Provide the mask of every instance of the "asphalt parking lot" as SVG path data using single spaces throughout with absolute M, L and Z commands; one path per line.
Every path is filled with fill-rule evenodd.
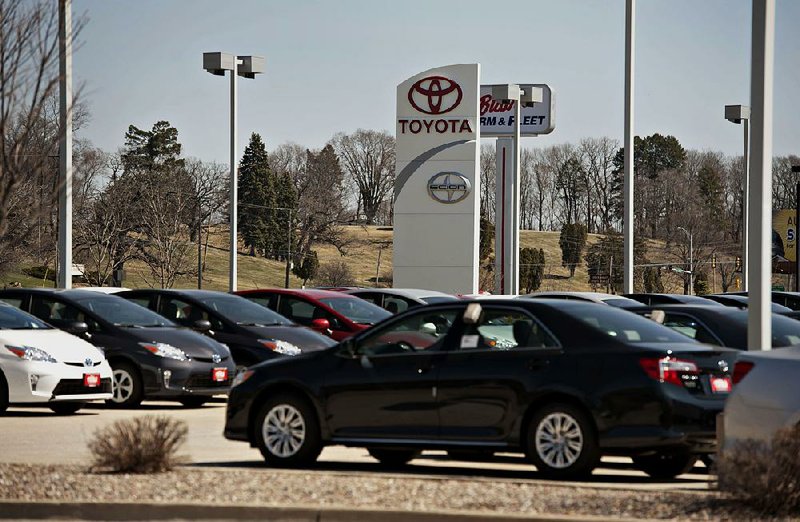
M 106 409 L 99 405 L 90 405 L 73 416 L 56 416 L 49 409 L 32 407 L 10 407 L 0 423 L 0 437 L 3 441 L 0 457 L 1 463 L 56 464 L 88 464 L 91 458 L 86 444 L 96 430 L 116 420 L 150 414 L 168 415 L 186 422 L 189 428 L 187 443 L 180 452 L 188 466 L 211 468 L 261 468 L 265 466 L 259 452 L 246 444 L 225 439 L 222 434 L 224 422 L 225 404 L 221 399 L 196 409 L 187 409 L 176 403 L 162 402 L 147 402 L 137 409 L 127 410 Z M 525 461 L 521 455 L 501 454 L 485 461 L 458 461 L 448 458 L 444 452 L 425 452 L 402 471 L 385 471 L 361 448 L 335 447 L 324 448 L 315 469 L 347 474 L 400 474 L 405 476 L 444 477 L 470 477 L 476 480 L 502 480 L 548 482 L 538 478 L 533 467 Z M 629 458 L 606 458 L 595 471 L 592 480 L 581 485 L 607 488 L 665 490 L 708 489 L 711 481 L 704 467 L 699 463 L 691 473 L 666 482 L 655 481 L 632 467 Z

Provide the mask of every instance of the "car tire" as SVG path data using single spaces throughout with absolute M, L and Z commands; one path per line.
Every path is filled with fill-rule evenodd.
M 2 371 L 0 371 L 0 415 L 3 415 L 7 409 L 9 405 L 9 392 L 7 382 Z
M 80 402 L 53 402 L 48 405 L 51 410 L 58 415 L 70 415 L 74 414 L 87 404 Z
M 268 465 L 280 467 L 300 467 L 309 465 L 316 461 L 322 448 L 320 429 L 316 412 L 306 399 L 293 394 L 280 394 L 269 398 L 257 415 L 254 430 L 257 445 Z
M 633 457 L 634 465 L 649 476 L 656 479 L 672 479 L 689 471 L 697 460 L 697 456 L 692 454 L 687 451 L 678 450 L 674 451 L 662 452 L 651 455 L 637 456 Z
M 182 397 L 178 400 L 184 407 L 189 408 L 198 408 L 202 406 L 209 401 L 210 397 L 206 396 L 185 396 L 187 397 Z
M 379 462 L 381 466 L 389 468 L 396 468 L 404 466 L 409 462 L 420 455 L 421 451 L 404 449 L 374 448 L 367 448 L 368 453 Z
M 112 399 L 107 400 L 106 404 L 112 407 L 131 408 L 138 406 L 143 401 L 143 383 L 140 374 L 135 366 L 127 362 L 115 362 L 111 364 L 112 370 L 112 391 L 113 395 Z
M 526 454 L 536 467 L 539 473 L 545 477 L 560 480 L 576 479 L 588 476 L 600 461 L 600 452 L 594 427 L 587 413 L 572 405 L 564 403 L 546 405 L 534 414 L 527 425 L 525 445 Z

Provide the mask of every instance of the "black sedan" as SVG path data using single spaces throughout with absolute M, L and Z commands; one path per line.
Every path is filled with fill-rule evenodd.
M 678 294 L 639 293 L 630 293 L 622 295 L 646 305 L 688 304 L 701 305 L 712 305 L 722 306 L 721 304 L 701 296 Z
M 227 392 L 233 378 L 234 362 L 227 347 L 190 330 L 183 328 L 146 309 L 115 296 L 85 290 L 21 289 L 0 290 L 0 299 L 30 313 L 62 330 L 81 336 L 104 351 L 113 373 L 113 397 L 108 403 L 113 406 L 133 407 L 145 399 L 176 400 L 189 407 L 198 407 L 208 401 L 211 396 Z
M 116 295 L 141 305 L 180 325 L 195 329 L 228 346 L 239 370 L 265 360 L 286 355 L 295 355 L 305 352 L 331 347 L 335 342 L 326 336 L 294 323 L 280 314 L 239 296 L 215 291 L 195 290 L 144 289 L 121 292 Z
M 664 325 L 688 337 L 703 343 L 742 350 L 747 350 L 747 332 L 748 310 L 725 306 L 681 305 L 663 305 L 643 308 L 633 311 L 641 315 L 655 318 Z M 772 317 L 772 347 L 776 348 L 800 344 L 800 321 L 773 312 Z M 653 310 L 659 310 L 662 314 L 654 315 Z
M 227 406 L 225 437 L 257 446 L 269 465 L 300 466 L 314 462 L 324 445 L 366 446 L 371 455 L 387 466 L 405 464 L 423 450 L 524 451 L 542 475 L 557 478 L 573 478 L 589 474 L 603 455 L 630 455 L 641 469 L 658 478 L 683 474 L 699 455 L 715 452 L 715 422 L 730 388 L 729 363 L 734 352 L 701 345 L 652 321 L 609 306 L 575 301 L 501 299 L 437 304 L 405 311 L 326 350 L 259 364 L 236 377 Z

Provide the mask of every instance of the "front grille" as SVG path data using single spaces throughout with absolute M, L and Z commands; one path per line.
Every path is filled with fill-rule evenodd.
M 91 394 L 102 393 L 112 393 L 112 383 L 110 378 L 104 378 L 100 380 L 100 385 L 96 387 L 88 387 L 84 386 L 83 379 L 61 379 L 51 394 L 54 396 Z
M 212 380 L 210 372 L 207 374 L 195 374 L 190 376 L 187 380 L 184 386 L 186 389 L 201 388 L 206 388 L 225 387 L 229 385 L 231 378 L 230 373 L 227 380 L 221 382 Z

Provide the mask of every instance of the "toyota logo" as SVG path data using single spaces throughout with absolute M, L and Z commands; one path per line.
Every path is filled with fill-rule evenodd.
M 215 363 L 215 364 L 220 362 L 221 360 L 221 356 L 217 354 L 213 354 L 212 357 L 212 362 Z
M 408 93 L 408 99 L 411 105 L 417 110 L 423 113 L 433 115 L 443 114 L 451 111 L 458 106 L 463 96 L 460 86 L 455 82 L 442 76 L 430 76 L 419 80 L 413 84 Z
M 468 178 L 458 173 L 452 172 L 441 172 L 430 178 L 427 186 L 428 192 L 431 198 L 441 203 L 450 204 L 456 203 L 462 201 L 469 195 L 471 188 L 471 184 Z

